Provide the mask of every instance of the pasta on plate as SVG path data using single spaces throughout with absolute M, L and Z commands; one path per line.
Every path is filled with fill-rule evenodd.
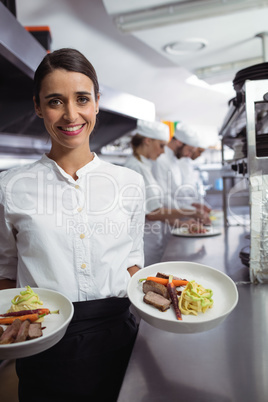
M 182 314 L 187 315 L 191 314 L 198 315 L 198 313 L 206 313 L 207 309 L 212 308 L 213 304 L 212 297 L 213 293 L 211 289 L 206 289 L 201 285 L 192 280 L 187 285 L 184 290 L 183 290 L 179 299 L 179 307 Z
M 30 286 L 26 286 L 26 290 L 20 292 L 20 294 L 14 297 L 11 301 L 11 304 L 12 302 L 10 309 L 6 312 L 10 313 L 11 312 L 15 312 L 23 310 L 29 310 L 36 309 L 43 305 L 43 303 L 40 299 L 38 294 L 34 292 L 32 288 Z M 42 317 L 37 320 L 37 322 L 43 322 L 44 318 Z

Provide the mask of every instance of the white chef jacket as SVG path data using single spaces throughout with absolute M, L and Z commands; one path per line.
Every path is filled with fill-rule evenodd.
M 126 159 L 125 166 L 133 170 L 134 170 L 142 175 L 145 183 L 146 197 L 145 206 L 145 210 L 146 214 L 151 212 L 162 207 L 163 205 L 162 197 L 163 197 L 162 189 L 156 181 L 152 173 L 152 161 L 140 154 L 141 162 L 135 156 L 131 155 Z
M 203 184 L 200 176 L 200 172 L 195 169 L 193 161 L 190 157 L 183 157 L 178 160 L 180 169 L 183 173 L 183 185 L 182 192 L 184 196 L 185 200 L 185 204 L 198 203 L 204 203 L 203 194 L 204 194 L 203 189 Z
M 131 173 L 126 169 L 103 161 L 94 154 L 94 159 L 76 172 L 79 179 L 75 180 L 53 161 L 44 154 L 41 160 L 23 167 L 10 169 L 0 174 L 0 278 L 17 279 L 17 287 L 29 286 L 47 288 L 61 292 L 74 301 L 92 300 L 114 296 L 125 297 L 128 282 L 130 278 L 127 268 L 134 265 L 143 266 L 144 184 L 142 177 L 135 172 Z
M 146 195 L 146 203 L 145 210 L 147 214 L 162 207 L 163 205 L 163 193 L 161 188 L 155 179 L 152 173 L 152 161 L 144 156 L 140 155 L 141 161 L 140 161 L 132 154 L 126 161 L 125 166 L 141 174 L 144 178 Z M 163 237 L 163 225 L 161 221 L 151 221 L 145 218 L 144 241 L 144 248 L 145 266 L 160 262 L 164 250 Z
M 163 191 L 164 197 L 164 204 L 166 208 L 174 209 L 178 209 L 181 207 L 179 201 L 178 196 L 180 196 L 180 192 L 182 184 L 182 174 L 179 166 L 178 159 L 175 155 L 173 151 L 167 146 L 165 146 L 165 152 L 158 157 L 156 161 L 153 162 L 152 172 L 159 185 L 160 185 Z

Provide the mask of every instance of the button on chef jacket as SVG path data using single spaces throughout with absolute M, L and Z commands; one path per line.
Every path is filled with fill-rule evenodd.
M 0 279 L 17 279 L 17 287 L 29 286 L 47 288 L 61 292 L 74 301 L 91 300 L 115 296 L 125 297 L 128 282 L 130 278 L 127 268 L 134 265 L 143 267 L 144 185 L 142 176 L 125 168 L 102 161 L 95 154 L 93 160 L 76 172 L 79 179 L 75 180 L 53 161 L 44 154 L 41 160 L 23 167 L 10 169 L 0 174 Z
M 141 174 L 144 178 L 146 193 L 146 201 L 145 212 L 147 214 L 162 207 L 163 205 L 162 199 L 163 195 L 162 190 L 153 176 L 152 171 L 152 161 L 142 155 L 140 155 L 141 160 L 139 160 L 132 154 L 126 161 L 125 166 Z M 147 219 L 145 220 L 144 239 L 144 246 L 145 266 L 160 262 L 163 252 L 163 225 L 161 221 L 151 221 Z

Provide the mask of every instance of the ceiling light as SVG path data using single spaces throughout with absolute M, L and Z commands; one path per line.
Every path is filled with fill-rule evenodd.
M 238 60 L 236 61 L 230 62 L 214 65 L 204 67 L 196 69 L 194 72 L 196 76 L 200 79 L 206 79 L 214 76 L 221 75 L 224 73 L 236 72 L 247 67 L 258 64 L 263 62 L 263 58 L 253 58 L 251 59 Z
M 249 9 L 264 8 L 268 6 L 268 0 L 249 0 L 245 1 L 241 0 L 194 0 L 189 2 L 182 2 L 156 7 L 150 8 L 140 11 L 119 14 L 114 19 L 115 24 L 119 30 L 125 33 L 130 32 L 147 29 L 178 23 L 213 17 L 214 16 L 221 16 Z
M 207 46 L 207 42 L 205 40 L 197 39 L 188 39 L 184 41 L 179 41 L 168 44 L 164 47 L 164 51 L 169 54 L 171 55 L 178 56 L 196 52 L 199 51 Z

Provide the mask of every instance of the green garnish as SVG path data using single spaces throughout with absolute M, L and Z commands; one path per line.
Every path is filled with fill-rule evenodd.
M 30 286 L 26 286 L 26 290 L 19 293 L 21 294 L 16 296 L 11 300 L 12 304 L 16 305 L 20 303 L 28 301 L 30 298 L 34 296 L 38 298 L 36 299 L 39 299 L 39 296 L 32 290 Z M 31 304 L 38 304 L 42 305 L 43 304 L 41 301 L 37 300 L 33 301 L 31 301 Z M 22 296 L 24 297 L 21 297 Z

